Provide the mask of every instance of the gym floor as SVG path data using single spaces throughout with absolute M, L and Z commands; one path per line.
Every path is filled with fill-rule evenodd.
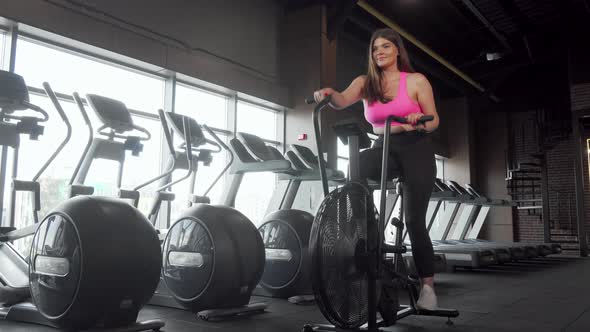
M 437 287 L 441 307 L 452 307 L 460 310 L 460 316 L 454 320 L 454 325 L 448 327 L 444 318 L 430 317 L 409 317 L 399 321 L 397 325 L 383 330 L 412 332 L 417 331 L 533 331 L 537 332 L 552 331 L 590 331 L 590 282 L 590 259 L 585 259 L 561 255 L 538 260 L 480 270 L 463 270 L 450 274 L 438 274 L 437 279 Z M 306 306 L 297 306 L 283 300 L 254 297 L 253 301 L 264 301 L 269 303 L 268 313 L 247 317 L 243 317 L 221 322 L 204 322 L 187 312 L 172 309 L 148 306 L 141 313 L 141 319 L 162 319 L 167 323 L 163 331 L 176 332 L 226 331 L 289 332 L 300 331 L 303 324 L 311 322 L 326 322 L 321 313 L 314 305 Z M 0 321 L 0 331 L 20 332 L 55 331 L 44 327 Z

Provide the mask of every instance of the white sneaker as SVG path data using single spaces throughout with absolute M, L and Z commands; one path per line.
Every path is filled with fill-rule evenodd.
M 423 285 L 420 294 L 419 298 L 416 304 L 418 309 L 420 309 L 432 311 L 438 308 L 437 302 L 437 298 L 433 288 L 429 285 Z

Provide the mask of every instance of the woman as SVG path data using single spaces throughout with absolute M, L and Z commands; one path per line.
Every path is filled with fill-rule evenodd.
M 439 119 L 436 109 L 431 85 L 424 75 L 413 72 L 407 52 L 398 33 L 390 29 L 382 29 L 374 32 L 370 43 L 367 75 L 357 77 L 345 91 L 338 92 L 330 88 L 325 88 L 314 92 L 314 98 L 318 102 L 330 94 L 332 108 L 342 109 L 363 99 L 366 120 L 372 124 L 374 132 L 380 135 L 372 148 L 361 152 L 360 178 L 380 179 L 384 126 L 387 116 L 392 115 L 406 117 L 410 124 L 391 123 L 390 152 L 391 158 L 399 162 L 404 178 L 404 195 L 405 219 L 412 246 L 413 257 L 422 286 L 417 306 L 421 309 L 432 310 L 437 309 L 437 300 L 434 290 L 434 252 L 426 227 L 426 212 L 436 174 L 436 168 L 433 148 L 430 138 L 424 131 L 429 132 L 435 130 L 439 124 Z M 416 125 L 418 119 L 424 115 L 431 115 L 435 118 L 423 125 Z

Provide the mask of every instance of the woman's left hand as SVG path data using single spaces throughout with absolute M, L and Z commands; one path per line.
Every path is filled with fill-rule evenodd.
M 406 120 L 407 118 L 408 124 L 412 125 L 414 129 L 418 129 L 425 130 L 426 128 L 425 124 L 417 124 L 418 120 L 425 114 L 421 113 L 412 113 L 408 115 L 407 114 Z

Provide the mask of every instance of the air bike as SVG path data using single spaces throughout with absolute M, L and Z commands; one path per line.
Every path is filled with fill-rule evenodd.
M 378 214 L 373 203 L 372 193 L 359 174 L 359 137 L 364 134 L 358 125 L 350 123 L 333 128 L 338 136 L 347 138 L 350 156 L 349 163 L 349 178 L 346 184 L 329 193 L 326 177 L 326 164 L 323 157 L 319 119 L 321 110 L 330 103 L 331 98 L 327 97 L 315 106 L 313 119 L 323 190 L 325 197 L 314 220 L 310 236 L 310 251 L 312 266 L 312 288 L 318 306 L 325 317 L 332 325 L 304 325 L 302 332 L 347 330 L 376 332 L 381 327 L 393 326 L 397 320 L 412 315 L 447 317 L 447 324 L 452 324 L 451 319 L 459 315 L 458 310 L 446 309 L 427 311 L 416 308 L 419 281 L 408 276 L 402 254 L 407 252 L 402 240 L 403 224 L 403 203 L 397 216 L 389 222 L 396 228 L 394 244 L 384 243 L 385 213 Z M 389 161 L 390 127 L 392 121 L 407 123 L 405 118 L 390 116 L 386 120 L 380 188 L 387 188 L 387 173 L 393 173 L 397 196 L 403 197 L 403 175 L 395 160 Z M 402 288 L 408 292 L 410 303 L 406 305 L 399 305 L 398 292 Z M 386 211 L 387 190 L 381 190 L 380 211 Z M 417 122 L 422 123 L 432 120 L 432 116 L 424 116 Z M 313 99 L 307 99 L 308 104 L 314 103 Z M 376 319 L 379 311 L 381 319 Z

